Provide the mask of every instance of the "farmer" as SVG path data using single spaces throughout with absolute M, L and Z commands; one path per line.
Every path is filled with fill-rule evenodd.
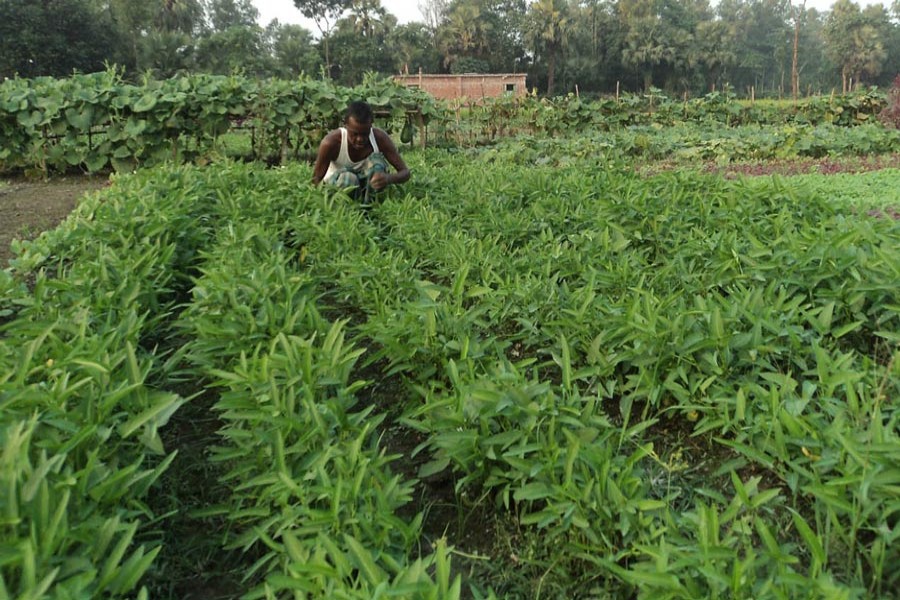
M 313 172 L 313 184 L 323 182 L 345 188 L 354 188 L 354 197 L 369 202 L 373 193 L 383 190 L 387 185 L 406 182 L 410 176 L 410 171 L 400 155 L 394 143 L 386 132 L 373 126 L 373 111 L 368 103 L 355 100 L 349 104 L 344 114 L 344 125 L 326 135 L 320 144 Z M 395 173 L 388 173 L 388 163 L 394 167 Z

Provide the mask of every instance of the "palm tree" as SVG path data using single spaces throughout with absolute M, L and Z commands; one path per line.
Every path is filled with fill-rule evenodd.
M 689 67 L 699 72 L 705 72 L 707 88 L 711 88 L 729 68 L 736 64 L 737 56 L 734 49 L 736 36 L 733 25 L 721 20 L 702 21 L 697 26 L 695 34 L 695 42 L 692 46 L 692 50 L 689 56 Z
M 350 9 L 350 14 L 346 17 L 356 33 L 365 37 L 371 38 L 378 34 L 385 34 L 387 29 L 386 20 L 388 15 L 381 3 L 381 0 L 351 0 Z
M 492 30 L 489 22 L 482 13 L 482 8 L 478 0 L 467 0 L 456 4 L 448 14 L 447 19 L 441 27 L 438 36 L 440 50 L 444 57 L 445 66 L 449 66 L 457 62 L 463 57 L 481 57 L 490 46 L 490 39 Z
M 557 57 L 567 45 L 568 35 L 571 28 L 568 12 L 568 6 L 565 0 L 538 0 L 529 6 L 526 35 L 536 55 L 542 51 L 546 55 L 548 72 L 547 79 L 547 95 L 552 95 L 554 90 Z
M 202 21 L 203 15 L 203 8 L 198 0 L 163 0 L 156 18 L 157 27 L 161 30 L 171 32 L 181 32 L 187 34 L 193 33 L 198 27 Z

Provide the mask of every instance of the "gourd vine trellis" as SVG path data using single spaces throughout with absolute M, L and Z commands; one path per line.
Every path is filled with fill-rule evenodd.
M 292 80 L 256 80 L 236 75 L 222 76 L 199 74 L 159 81 L 147 80 L 139 85 L 125 83 L 115 69 L 104 72 L 67 78 L 12 79 L 0 84 L 0 170 L 33 169 L 43 174 L 78 168 L 90 173 L 104 170 L 131 171 L 139 165 L 154 165 L 171 159 L 177 162 L 198 160 L 222 150 L 221 135 L 244 129 L 251 130 L 252 159 L 283 163 L 313 151 L 323 133 L 338 124 L 346 104 L 352 99 L 365 98 L 389 124 L 406 123 L 419 129 L 420 144 L 424 144 L 426 124 L 441 110 L 436 101 L 423 92 L 407 89 L 370 76 L 359 86 L 348 88 L 307 78 Z
M 422 91 L 369 75 L 359 86 L 349 88 L 305 77 L 294 80 L 258 80 L 238 75 L 224 76 L 201 74 L 130 84 L 123 81 L 120 71 L 112 69 L 103 72 L 66 78 L 11 79 L 0 84 L 0 171 L 33 170 L 43 175 L 77 169 L 92 173 L 112 168 L 121 172 L 165 162 L 204 162 L 213 156 L 230 153 L 222 139 L 223 134 L 250 130 L 250 148 L 242 157 L 279 164 L 313 155 L 323 134 L 339 124 L 344 107 L 352 99 L 363 98 L 373 105 L 380 122 L 410 144 L 418 131 L 420 146 L 425 146 L 430 126 L 434 138 L 465 145 L 521 133 L 553 136 L 587 130 L 606 132 L 644 126 L 670 126 L 682 123 L 715 123 L 730 127 L 765 124 L 812 126 L 823 124 L 847 127 L 874 122 L 886 103 L 886 94 L 874 89 L 841 96 L 809 98 L 790 107 L 762 102 L 742 102 L 730 93 L 716 92 L 694 99 L 668 98 L 661 90 L 589 101 L 572 94 L 555 98 L 505 97 L 469 104 L 462 119 L 459 112 Z

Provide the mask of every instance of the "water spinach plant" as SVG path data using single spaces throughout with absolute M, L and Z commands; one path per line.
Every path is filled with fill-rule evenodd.
M 83 204 L 60 228 L 20 246 L 10 269 L 0 274 L 0 373 L 0 393 L 4 495 L 0 597 L 189 596 L 171 577 L 232 581 L 231 596 L 253 598 L 653 597 L 838 598 L 891 597 L 900 586 L 898 523 L 900 477 L 898 327 L 899 224 L 802 181 L 774 178 L 732 180 L 696 172 L 639 176 L 629 164 L 588 152 L 546 165 L 505 156 L 494 147 L 475 162 L 467 152 L 433 150 L 408 155 L 416 178 L 364 212 L 339 190 L 311 187 L 305 164 L 279 169 L 223 162 L 211 168 L 163 166 L 116 178 L 113 187 Z M 202 411 L 214 422 L 192 460 L 204 463 L 219 494 L 196 504 L 174 504 L 157 491 L 195 471 L 172 453 L 190 448 L 172 431 Z M 218 571 L 186 574 L 179 548 L 193 542 L 164 535 L 168 523 L 194 518 L 211 552 L 227 556 Z

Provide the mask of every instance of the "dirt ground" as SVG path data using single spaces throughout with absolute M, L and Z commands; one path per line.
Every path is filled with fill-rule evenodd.
M 14 239 L 30 239 L 39 235 L 42 231 L 53 228 L 71 212 L 86 193 L 102 188 L 108 182 L 105 177 L 72 176 L 55 178 L 45 181 L 0 178 L 0 268 L 6 267 L 8 261 L 13 255 L 10 245 Z

